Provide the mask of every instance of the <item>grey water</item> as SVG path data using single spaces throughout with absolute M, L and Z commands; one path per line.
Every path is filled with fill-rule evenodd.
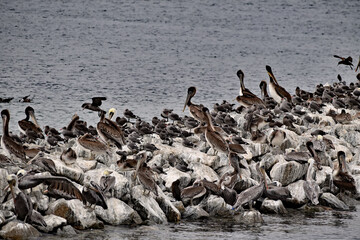
M 352 56 L 356 64 L 360 53 L 360 0 L 341 1 L 335 0 L 274 1 L 256 0 L 246 1 L 228 0 L 224 1 L 208 0 L 200 1 L 182 0 L 116 1 L 112 0 L 90 1 L 0 0 L 0 97 L 15 97 L 10 104 L 0 103 L 0 109 L 9 108 L 11 115 L 10 129 L 17 132 L 17 121 L 25 117 L 24 110 L 27 105 L 33 106 L 40 125 L 60 128 L 68 124 L 72 115 L 76 113 L 91 125 L 95 125 L 99 119 L 96 113 L 82 110 L 81 105 L 95 96 L 104 96 L 108 98 L 103 104 L 103 109 L 116 108 L 119 117 L 127 107 L 140 117 L 149 121 L 154 115 L 159 117 L 163 108 L 171 108 L 181 115 L 186 95 L 188 86 L 196 86 L 198 91 L 193 101 L 210 107 L 223 100 L 232 101 L 238 94 L 239 82 L 235 72 L 241 68 L 245 74 L 245 85 L 256 94 L 260 94 L 259 85 L 261 80 L 269 80 L 264 65 L 271 65 L 280 84 L 293 93 L 296 86 L 312 92 L 318 83 L 335 83 L 339 73 L 346 82 L 356 81 L 355 72 L 346 66 L 338 65 L 333 55 Z M 265 216 L 266 224 L 258 229 L 245 229 L 234 224 L 218 221 L 181 223 L 176 225 L 163 225 L 146 228 L 107 227 L 102 233 L 107 239 L 128 238 L 166 238 L 167 232 L 171 238 L 213 239 L 234 238 L 270 239 L 287 238 L 303 239 L 340 238 L 355 239 L 360 237 L 359 212 L 340 213 L 340 217 L 330 212 L 311 218 L 298 215 L 294 218 Z M 28 94 L 34 100 L 30 104 L 17 101 Z

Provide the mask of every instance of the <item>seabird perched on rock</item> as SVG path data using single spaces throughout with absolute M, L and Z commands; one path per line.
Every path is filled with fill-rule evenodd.
M 44 139 L 44 136 L 42 130 L 39 125 L 35 116 L 35 112 L 33 108 L 29 106 L 25 109 L 26 118 L 22 120 L 18 121 L 19 130 L 26 136 L 31 139 L 34 138 L 39 138 Z M 30 121 L 30 116 L 31 118 L 33 122 Z
M 339 188 L 342 193 L 346 190 L 351 191 L 349 192 L 355 193 L 357 192 L 355 180 L 354 179 L 347 169 L 347 167 L 345 157 L 346 157 L 344 152 L 343 151 L 339 151 L 337 155 L 338 157 L 338 166 L 337 168 L 333 170 L 333 182 L 335 186 Z
M 265 107 L 265 103 L 258 97 L 245 87 L 244 82 L 244 74 L 242 70 L 238 70 L 237 75 L 240 81 L 240 87 L 239 94 L 236 98 L 236 99 L 241 105 L 245 107 L 249 107 L 254 105 L 257 106 L 261 106 Z
M 267 65 L 266 68 L 267 71 L 270 79 L 269 90 L 270 94 L 274 100 L 278 103 L 281 103 L 282 99 L 285 98 L 286 98 L 289 103 L 291 103 L 291 96 L 284 88 L 279 85 L 274 75 L 273 74 L 271 67 Z
M 192 116 L 194 118 L 200 122 L 200 123 L 205 122 L 206 118 L 204 111 L 203 113 L 203 108 L 204 106 L 202 104 L 198 105 L 191 102 L 192 97 L 194 97 L 196 93 L 196 88 L 192 86 L 188 88 L 188 92 L 183 110 L 183 113 L 187 105 Z

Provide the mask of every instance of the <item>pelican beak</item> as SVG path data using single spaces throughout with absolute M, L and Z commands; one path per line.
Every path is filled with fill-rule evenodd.
M 34 112 L 30 112 L 30 116 L 35 125 L 39 128 L 40 128 L 40 127 L 35 116 Z
M 187 96 L 184 106 L 183 111 L 183 113 L 187 105 L 191 98 L 191 96 L 188 92 Z
M 112 118 L 114 114 L 113 112 L 109 112 L 109 119 L 113 119 Z

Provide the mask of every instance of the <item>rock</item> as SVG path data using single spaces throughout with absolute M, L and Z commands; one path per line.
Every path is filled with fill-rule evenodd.
M 214 156 L 208 155 L 197 150 L 198 149 L 193 149 L 182 146 L 182 145 L 183 144 L 174 142 L 173 146 L 169 146 L 164 144 L 159 144 L 155 145 L 161 150 L 159 150 L 159 154 L 168 155 L 172 154 L 181 158 L 187 163 L 195 162 L 199 162 L 206 165 L 207 166 L 211 167 L 216 168 L 217 162 L 219 161 L 219 157 L 218 156 Z
M 305 175 L 307 168 L 303 165 L 294 161 L 292 161 L 288 162 L 284 160 L 274 165 L 270 172 L 271 179 L 275 181 L 279 181 L 283 185 L 285 186 L 301 178 Z
M 333 171 L 331 167 L 327 166 L 322 166 L 322 170 L 316 170 L 315 173 L 315 178 L 316 182 L 320 187 L 321 188 L 325 187 L 329 187 L 331 183 L 332 177 L 332 171 Z
M 267 154 L 266 154 L 262 157 L 261 161 L 261 165 L 264 166 L 265 170 L 267 171 L 271 169 L 275 164 L 279 162 L 279 159 L 275 156 L 269 153 Z
M 3 197 L 5 197 L 6 193 L 7 192 L 3 190 L 8 186 L 7 179 L 8 173 L 6 169 L 1 168 L 0 171 L 0 196 L 1 204 L 3 201 Z
M 37 238 L 41 236 L 40 232 L 35 228 L 32 225 L 25 223 L 17 221 L 13 221 L 8 223 L 1 229 L 0 234 L 1 237 L 7 239 L 14 239 L 19 240 L 33 238 Z
M 158 195 L 160 196 L 156 199 L 159 204 L 160 207 L 165 214 L 167 218 L 168 221 L 173 222 L 179 222 L 181 218 L 181 214 L 180 212 L 174 205 L 170 200 L 168 196 L 165 195 L 162 191 L 158 191 Z
M 237 182 L 236 183 L 233 188 L 237 193 L 241 193 L 240 192 L 245 190 L 246 189 L 256 185 L 259 185 L 259 181 L 258 183 L 257 181 L 252 179 L 253 178 L 243 178 Z
M 95 169 L 97 166 L 98 162 L 94 160 L 93 161 L 87 160 L 81 159 L 83 158 L 79 158 L 76 160 L 76 164 L 85 172 L 87 172 L 87 171 Z
M 77 234 L 73 227 L 69 225 L 65 225 L 67 226 L 63 226 L 62 228 L 58 228 L 57 233 L 56 231 L 56 235 L 63 237 L 73 237 Z
M 180 179 L 180 186 L 184 186 L 182 187 L 188 186 L 191 180 L 191 178 L 190 174 L 186 173 L 183 172 L 173 167 L 169 167 L 165 172 L 166 172 L 166 176 L 165 174 L 161 176 L 164 181 L 165 181 L 165 185 L 167 189 L 171 190 L 171 187 L 172 183 L 179 179 Z
M 188 167 L 193 170 L 192 175 L 191 173 L 192 178 L 197 179 L 202 179 L 206 178 L 207 180 L 212 182 L 217 181 L 219 180 L 219 176 L 217 174 L 213 169 L 208 166 L 198 162 L 191 162 Z
M 260 212 L 256 210 L 249 210 L 251 211 L 246 211 L 234 216 L 234 220 L 238 223 L 242 223 L 249 226 L 259 226 L 263 224 L 264 222 L 264 221 Z
M 51 214 L 43 217 L 45 222 L 46 222 L 47 226 L 46 227 L 42 226 L 37 226 L 38 229 L 43 232 L 47 232 L 46 233 L 54 231 L 54 229 L 56 229 L 67 224 L 67 223 L 66 219 L 52 214 Z
M 185 212 L 183 214 L 183 218 L 190 219 L 194 219 L 192 220 L 199 219 L 208 218 L 209 216 L 209 215 L 201 206 L 197 205 L 195 206 L 189 206 L 185 208 Z
M 340 200 L 335 196 L 331 193 L 325 192 L 327 193 L 323 193 L 320 197 L 319 200 L 322 205 L 328 206 L 334 209 L 343 210 L 349 210 L 349 208 L 344 202 Z
M 173 202 L 173 205 L 178 209 L 181 214 L 183 214 L 185 212 L 185 208 L 183 202 L 181 201 L 175 201 L 177 202 Z
M 225 202 L 223 198 L 218 196 L 212 195 L 210 195 L 209 198 L 208 197 L 205 203 L 204 202 L 206 212 L 209 213 L 210 216 L 229 216 L 232 209 L 232 207 Z
M 165 214 L 162 210 L 159 205 L 153 197 L 152 193 L 147 194 L 149 195 L 144 195 L 144 189 L 142 185 L 138 185 L 132 188 L 131 189 L 131 194 L 134 204 L 134 210 L 135 210 L 139 213 L 143 220 L 147 220 L 148 219 L 153 222 L 158 223 L 167 223 L 167 219 Z M 158 192 L 161 191 L 158 187 Z
M 288 203 L 293 206 L 298 207 L 306 203 L 307 202 L 307 198 L 304 190 L 303 185 L 305 181 L 303 180 L 299 180 L 299 181 L 292 183 L 287 186 L 290 192 L 291 192 L 292 198 L 285 201 L 284 202 Z
M 83 183 L 84 177 L 84 173 L 82 169 L 76 165 L 74 163 L 72 166 L 68 166 L 60 160 L 56 159 L 55 160 L 54 157 L 50 159 L 52 159 L 55 165 L 57 173 L 62 176 L 64 176 L 78 183 Z
M 86 209 L 81 201 L 77 199 L 69 200 L 59 199 L 54 202 L 50 204 L 48 209 L 47 214 L 52 214 L 66 219 L 68 224 L 72 225 L 75 228 L 80 230 L 90 228 L 99 228 L 103 227 L 96 218 L 95 211 L 90 209 Z
M 270 213 L 283 214 L 287 213 L 287 211 L 283 204 L 281 200 L 273 200 L 266 198 L 262 203 L 260 210 L 264 213 Z
M 98 206 L 95 209 L 96 216 L 98 217 L 106 223 L 107 223 L 111 225 L 134 224 L 133 223 L 137 224 L 141 224 L 142 222 L 141 218 L 136 211 L 135 212 L 132 208 L 122 201 L 118 199 L 114 198 L 109 198 L 111 199 L 107 199 L 107 201 L 108 209 L 104 210 L 104 209 Z
M 269 152 L 270 152 L 270 146 L 268 144 L 256 143 L 251 143 L 248 145 L 243 147 L 247 152 L 251 152 L 252 157 L 258 157 L 264 155 Z
M 16 217 L 16 216 L 13 211 L 4 210 L 0 210 L 0 226 L 1 226 L 17 218 Z

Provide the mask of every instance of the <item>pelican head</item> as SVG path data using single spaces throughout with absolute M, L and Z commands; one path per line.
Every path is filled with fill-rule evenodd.
M 23 169 L 21 169 L 17 172 L 16 176 L 17 174 L 17 177 L 21 177 L 26 175 L 27 173 L 27 171 Z
M 1 111 L 1 117 L 4 119 L 5 118 L 9 119 L 10 118 L 10 114 L 8 109 L 5 109 Z
M 278 85 L 277 81 L 273 74 L 272 70 L 270 66 L 266 65 L 266 69 L 268 74 L 270 78 L 270 81 L 274 81 L 276 85 L 277 84 Z
M 196 94 L 196 87 L 192 86 L 193 87 L 189 87 L 188 90 L 187 96 L 184 106 L 183 111 L 183 113 L 186 107 L 190 102 L 192 97 Z
M 115 108 L 111 108 L 111 110 L 110 108 L 108 112 L 109 116 L 110 121 L 115 114 L 116 112 L 116 109 Z
M 109 176 L 112 172 L 113 171 L 105 170 L 104 169 L 103 175 L 105 176 Z

